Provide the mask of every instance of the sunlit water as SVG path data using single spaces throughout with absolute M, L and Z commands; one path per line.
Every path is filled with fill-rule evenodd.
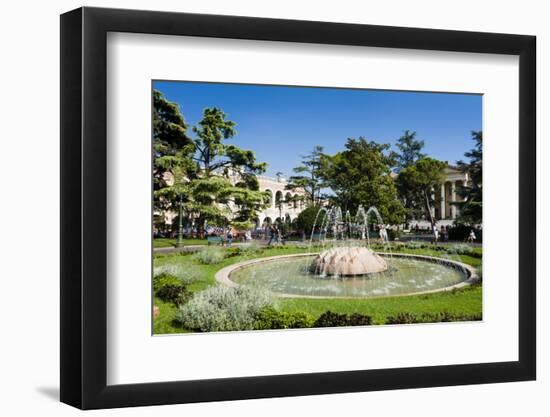
M 242 285 L 249 285 L 267 289 L 273 292 L 301 296 L 344 297 L 375 297 L 414 293 L 440 289 L 465 281 L 468 277 L 467 273 L 462 268 L 440 263 L 410 258 L 394 257 L 385 257 L 390 269 L 385 272 L 353 277 L 322 277 L 312 274 L 308 269 L 314 257 L 304 257 L 279 259 L 246 266 L 231 273 L 231 280 Z

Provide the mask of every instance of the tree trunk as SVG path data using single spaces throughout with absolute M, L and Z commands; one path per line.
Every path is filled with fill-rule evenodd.
M 426 191 L 424 189 L 424 196 L 425 208 L 427 213 L 427 217 L 428 217 L 431 224 L 432 230 L 435 224 L 435 220 L 432 215 L 431 207 L 428 195 Z

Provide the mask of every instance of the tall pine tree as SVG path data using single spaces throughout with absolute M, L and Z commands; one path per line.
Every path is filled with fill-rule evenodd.
M 483 138 L 482 131 L 472 131 L 471 134 L 475 143 L 474 148 L 464 154 L 465 157 L 469 158 L 469 162 L 457 161 L 458 166 L 469 174 L 470 178 L 470 182 L 465 186 L 459 187 L 457 191 L 466 201 L 456 203 L 460 208 L 459 216 L 456 223 L 460 223 L 473 225 L 482 223 L 482 207 L 483 203 L 482 186 L 482 148 Z
M 323 151 L 323 147 L 319 146 L 314 146 L 313 150 L 308 154 L 302 156 L 302 161 L 301 165 L 293 169 L 294 173 L 299 174 L 291 176 L 287 185 L 286 188 L 291 190 L 302 189 L 305 191 L 307 200 L 310 205 L 318 204 L 321 198 L 321 191 L 326 185 L 323 179 L 323 174 L 326 168 L 327 162 L 327 158 Z
M 398 171 L 413 165 L 419 160 L 426 156 L 426 155 L 421 152 L 424 146 L 424 140 L 416 140 L 416 132 L 412 131 L 406 130 L 402 136 L 398 140 L 396 145 L 400 152 L 396 153 L 395 155 Z

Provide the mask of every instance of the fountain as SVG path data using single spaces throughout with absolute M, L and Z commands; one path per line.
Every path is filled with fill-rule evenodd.
M 387 263 L 383 258 L 366 247 L 347 247 L 339 247 L 323 251 L 317 256 L 313 262 L 313 272 L 322 276 L 332 275 L 333 276 L 353 276 L 384 272 L 388 269 Z
M 216 281 L 228 286 L 249 285 L 265 288 L 282 297 L 313 298 L 365 298 L 426 293 L 462 287 L 478 280 L 475 269 L 459 261 L 441 258 L 403 253 L 393 253 L 384 224 L 378 210 L 374 207 L 366 209 L 359 207 L 354 219 L 349 212 L 343 213 L 339 207 L 320 208 L 315 218 L 306 253 L 255 259 L 228 266 L 216 274 Z M 379 241 L 384 249 L 380 252 L 372 251 L 370 232 L 374 223 L 378 226 Z
M 311 266 L 311 271 L 317 275 L 324 277 L 331 276 L 335 277 L 356 276 L 385 272 L 389 267 L 384 259 L 370 249 L 369 224 L 369 215 L 374 214 L 379 225 L 382 226 L 382 219 L 377 209 L 372 207 L 365 211 L 363 207 L 359 206 L 354 222 L 351 221 L 351 213 L 347 210 L 344 218 L 341 208 L 337 207 L 327 209 L 322 207 L 318 212 L 314 222 L 310 239 L 310 248 L 313 244 L 313 238 L 319 219 L 319 240 L 326 244 L 328 235 L 332 233 L 332 247 L 320 253 L 314 260 Z M 360 246 L 366 240 L 368 246 Z M 386 239 L 383 239 L 384 243 L 388 243 L 386 233 Z M 322 212 L 322 218 L 318 217 Z

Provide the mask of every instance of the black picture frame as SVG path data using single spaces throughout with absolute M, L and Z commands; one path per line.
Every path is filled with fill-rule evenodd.
M 536 376 L 536 132 L 536 38 L 531 36 L 288 20 L 95 8 L 84 7 L 61 15 L 61 350 L 61 401 L 82 409 L 89 409 L 321 394 L 533 380 Z M 506 362 L 264 376 L 107 386 L 107 278 L 106 274 L 107 204 L 107 177 L 106 42 L 108 32 L 120 32 L 328 44 L 514 55 L 519 56 L 519 291 L 519 361 Z

